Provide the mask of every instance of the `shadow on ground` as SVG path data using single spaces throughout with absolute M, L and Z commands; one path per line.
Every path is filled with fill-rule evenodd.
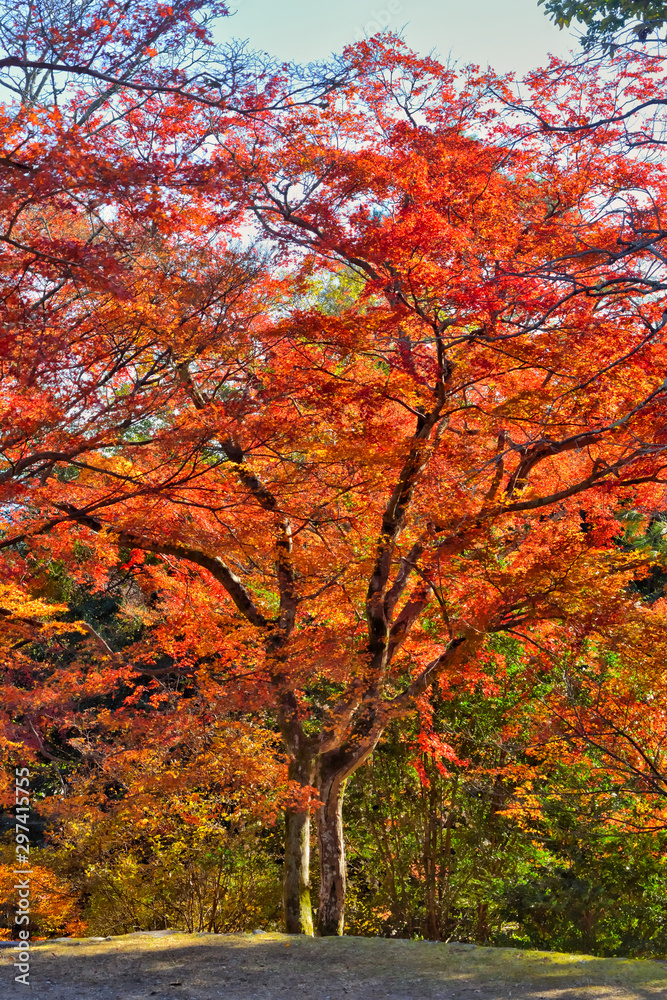
M 667 963 L 616 959 L 412 941 L 357 938 L 307 939 L 278 934 L 232 935 L 193 935 L 162 933 L 127 935 L 102 941 L 87 939 L 36 943 L 31 953 L 30 988 L 14 981 L 12 948 L 1 951 L 0 997 L 4 1000 L 21 996 L 37 1000 L 213 1000 L 455 1000 L 653 1000 L 667 1000 Z

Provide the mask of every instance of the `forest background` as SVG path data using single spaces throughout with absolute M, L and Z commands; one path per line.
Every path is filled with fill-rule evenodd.
M 0 156 L 2 327 L 0 334 L 0 582 L 3 788 L 1 881 L 3 934 L 15 936 L 14 853 L 30 854 L 34 934 L 111 934 L 165 927 L 222 932 L 280 927 L 296 933 L 410 936 L 637 956 L 667 953 L 666 583 L 667 579 L 665 222 L 663 4 L 545 2 L 549 18 L 582 27 L 581 51 L 517 79 L 418 55 L 390 31 L 360 40 L 324 63 L 280 64 L 237 43 L 215 43 L 229 11 L 205 0 L 58 5 L 40 0 L 2 4 L 3 146 Z M 30 793 L 15 788 L 16 768 L 30 769 Z M 30 803 L 29 831 L 16 833 L 26 800 Z

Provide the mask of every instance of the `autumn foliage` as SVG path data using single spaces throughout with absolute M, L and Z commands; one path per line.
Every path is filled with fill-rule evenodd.
M 83 771 L 66 791 L 71 824 L 84 809 L 78 785 L 114 779 L 124 791 L 111 813 L 136 812 L 176 781 L 179 807 L 206 827 L 222 793 L 214 781 L 199 800 L 202 769 L 214 768 L 215 728 L 262 720 L 255 745 L 246 745 L 227 785 L 244 795 L 252 772 L 286 815 L 284 910 L 288 931 L 312 932 L 309 880 L 310 811 L 316 813 L 320 864 L 318 926 L 323 935 L 343 932 L 346 879 L 342 810 L 346 782 L 374 751 L 388 725 L 417 711 L 423 724 L 415 746 L 441 769 L 464 765 L 458 751 L 432 724 L 431 697 L 449 699 L 463 685 L 492 695 L 507 666 L 493 649 L 494 636 L 520 642 L 526 698 L 541 675 L 567 674 L 535 713 L 532 740 L 599 747 L 601 768 L 621 769 L 664 810 L 662 650 L 667 639 L 663 599 L 642 603 L 633 588 L 657 566 L 659 550 L 621 544 L 623 516 L 633 510 L 649 524 L 665 507 L 666 395 L 662 257 L 666 174 L 659 160 L 628 147 L 625 126 L 608 114 L 609 88 L 593 71 L 534 74 L 520 103 L 511 83 L 473 69 L 457 74 L 385 35 L 346 52 L 345 70 L 299 88 L 283 71 L 224 95 L 209 76 L 144 66 L 130 29 L 106 45 L 100 18 L 63 38 L 57 69 L 71 77 L 58 104 L 26 97 L 6 106 L 0 182 L 4 253 L 0 355 L 3 667 L 2 743 L 7 761 L 76 761 Z M 147 38 L 169 24 L 190 45 L 197 4 L 132 10 Z M 118 602 L 114 631 L 99 630 L 82 597 L 107 592 Z M 644 84 L 631 59 L 618 66 L 619 94 L 639 94 Z M 519 788 L 533 780 L 496 762 L 497 778 Z M 47 72 L 51 55 L 0 64 Z M 582 107 L 599 107 L 603 126 L 580 129 Z M 134 67 L 129 88 L 116 87 L 126 61 Z M 281 740 L 267 749 L 266 726 Z

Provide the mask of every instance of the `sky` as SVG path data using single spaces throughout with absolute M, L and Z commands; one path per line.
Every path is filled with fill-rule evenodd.
M 423 0 L 229 0 L 234 16 L 224 21 L 222 30 L 227 37 L 249 39 L 252 47 L 264 50 L 281 59 L 306 62 L 325 58 L 348 43 L 370 35 L 384 27 L 403 32 L 407 43 L 422 55 L 433 52 L 442 59 L 450 56 L 464 64 L 471 62 L 491 67 L 502 73 L 514 70 L 520 75 L 544 63 L 548 51 L 565 57 L 570 47 L 579 47 L 573 35 L 558 30 L 547 18 L 535 0 Z

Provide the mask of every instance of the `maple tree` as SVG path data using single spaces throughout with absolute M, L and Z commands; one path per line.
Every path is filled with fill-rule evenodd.
M 162 105 L 162 94 L 124 111 L 120 135 L 166 146 L 184 130 L 194 137 L 173 167 L 129 155 L 113 128 L 63 143 L 61 119 L 51 108 L 22 146 L 52 179 L 62 156 L 81 166 L 94 198 L 112 191 L 114 221 L 101 238 L 71 194 L 51 184 L 47 211 L 31 169 L 19 170 L 29 206 L 11 221 L 3 357 L 6 434 L 3 450 L 3 581 L 39 589 L 51 559 L 94 588 L 120 569 L 131 578 L 144 629 L 138 640 L 116 651 L 91 628 L 75 664 L 31 680 L 28 660 L 12 649 L 7 675 L 6 740 L 26 739 L 47 754 L 52 727 L 66 732 L 86 691 L 117 690 L 141 712 L 166 711 L 172 697 L 160 684 L 175 676 L 195 686 L 198 710 L 223 697 L 230 711 L 274 714 L 289 760 L 289 777 L 305 794 L 286 809 L 285 912 L 288 931 L 312 931 L 309 885 L 310 796 L 315 794 L 320 868 L 319 933 L 343 932 L 346 869 L 341 809 L 347 779 L 370 756 L 386 724 L 420 706 L 427 720 L 428 691 L 436 683 L 445 694 L 458 677 L 486 682 L 487 637 L 504 632 L 553 651 L 595 628 L 605 635 L 627 621 L 627 585 L 653 557 L 622 552 L 613 544 L 620 502 L 652 509 L 664 503 L 664 316 L 655 292 L 656 244 L 665 179 L 660 165 L 628 156 L 602 134 L 526 133 L 501 113 L 503 84 L 491 75 L 457 75 L 385 38 L 353 50 L 354 77 L 316 102 L 226 118 L 204 152 L 200 104 Z M 274 258 L 240 246 L 253 219 Z M 438 757 L 454 752 L 426 726 L 423 740 Z M 631 247 L 617 252 L 630 226 Z
M 68 775 L 68 797 L 50 797 L 40 809 L 51 830 L 49 847 L 36 853 L 36 863 L 49 864 L 74 887 L 73 897 L 95 898 L 86 913 L 106 934 L 130 932 L 147 919 L 169 926 L 182 919 L 189 931 L 231 932 L 256 928 L 263 903 L 279 907 L 279 894 L 258 835 L 272 826 L 290 794 L 285 765 L 276 754 L 276 736 L 243 722 L 198 717 L 183 704 L 180 712 L 141 721 L 140 713 L 116 712 L 100 740 L 91 712 L 88 728 L 69 744 L 80 753 L 78 769 Z
M 37 934 L 47 936 L 65 933 L 69 935 L 81 934 L 85 929 L 85 924 L 80 918 L 76 894 L 66 880 L 58 877 L 49 867 L 35 866 L 32 872 L 34 879 L 34 905 L 31 909 L 32 925 Z M 16 877 L 12 863 L 0 864 L 0 883 L 3 902 L 0 920 L 3 928 L 12 926 L 19 898 L 15 889 Z
M 246 44 L 235 41 L 220 45 L 212 35 L 220 20 L 230 14 L 228 5 L 220 0 L 176 0 L 172 3 L 146 3 L 141 0 L 113 0 L 107 3 L 79 0 L 59 8 L 48 0 L 4 0 L 0 6 L 0 76 L 6 89 L 18 96 L 22 106 L 39 107 L 66 104 L 73 90 L 77 99 L 73 117 L 79 126 L 89 122 L 95 114 L 113 109 L 116 117 L 125 100 L 140 106 L 149 96 L 184 99 L 188 104 L 252 115 L 264 109 L 307 104 L 342 82 L 350 70 L 341 58 L 305 70 L 297 65 L 279 66 L 266 54 L 248 51 Z
M 147 919 L 161 927 L 184 919 L 188 930 L 242 931 L 255 927 L 262 903 L 278 904 L 279 895 L 263 855 L 260 834 L 271 828 L 286 801 L 298 801 L 299 789 L 291 789 L 284 761 L 276 751 L 276 735 L 238 720 L 231 721 L 209 700 L 206 717 L 187 699 L 179 699 L 176 711 L 150 714 L 137 709 L 129 697 L 111 709 L 102 696 L 110 691 L 98 675 L 97 691 L 90 677 L 74 711 L 70 694 L 68 710 L 59 713 L 62 741 L 53 728 L 35 741 L 34 748 L 4 745 L 4 756 L 29 762 L 34 800 L 31 824 L 49 831 L 31 846 L 31 863 L 38 897 L 33 929 L 42 936 L 65 923 L 70 934 L 85 930 L 89 920 L 106 933 L 129 933 Z M 0 854 L 0 876 L 4 888 L 11 890 L 13 843 Z M 7 890 L 0 927 L 12 931 L 16 895 Z M 3 782 L 3 801 L 12 790 L 10 774 Z
M 475 169 L 481 173 L 480 188 L 489 193 L 489 174 L 505 179 L 496 159 L 485 169 L 479 164 L 484 155 L 509 157 L 506 145 L 481 150 L 478 143 L 453 142 L 451 121 L 459 123 L 468 106 L 464 103 L 433 111 L 430 119 L 424 108 L 428 106 L 428 78 L 423 63 L 409 79 L 397 82 L 389 73 L 401 74 L 386 50 L 381 58 L 388 75 L 370 91 L 369 100 L 376 115 L 368 132 L 354 115 L 338 124 L 334 147 L 323 157 L 320 142 L 310 137 L 318 130 L 308 121 L 297 142 L 290 135 L 290 146 L 280 146 L 272 163 L 252 149 L 253 158 L 244 159 L 243 149 L 234 153 L 244 184 L 255 187 L 254 209 L 267 233 L 287 245 L 305 246 L 324 257 L 348 265 L 365 283 L 367 302 L 373 304 L 373 340 L 362 345 L 364 352 L 383 359 L 392 379 L 392 387 L 385 389 L 385 398 L 411 408 L 417 425 L 411 452 L 388 481 L 396 484 L 388 507 L 375 513 L 380 525 L 375 567 L 369 573 L 365 609 L 369 625 L 368 644 L 370 663 L 361 693 L 357 684 L 332 712 L 330 725 L 338 745 L 327 747 L 329 735 L 324 727 L 324 749 L 331 757 L 320 765 L 320 790 L 331 791 L 332 804 L 327 815 L 320 817 L 320 856 L 330 854 L 328 879 L 323 877 L 325 896 L 320 905 L 320 928 L 340 927 L 340 910 L 336 908 L 343 891 L 340 833 L 326 831 L 327 824 L 333 825 L 345 777 L 361 761 L 393 710 L 401 712 L 441 670 L 447 670 L 449 658 L 456 663 L 461 646 L 468 645 L 467 656 L 475 655 L 481 632 L 508 630 L 529 620 L 554 617 L 573 621 L 578 616 L 582 630 L 591 626 L 590 616 L 600 601 L 607 601 L 606 627 L 613 622 L 613 601 L 636 568 L 627 560 L 628 575 L 623 577 L 623 559 L 608 552 L 603 564 L 607 573 L 614 564 L 619 576 L 606 584 L 611 588 L 605 597 L 584 591 L 601 571 L 595 556 L 576 582 L 574 565 L 597 544 L 604 550 L 615 530 L 613 511 L 619 499 L 602 500 L 611 483 L 623 495 L 622 488 L 657 482 L 659 488 L 645 491 L 643 502 L 661 504 L 660 460 L 653 464 L 662 449 L 659 410 L 655 410 L 645 427 L 646 439 L 632 431 L 632 451 L 626 451 L 628 440 L 622 446 L 619 431 L 627 418 L 653 406 L 662 385 L 658 364 L 652 389 L 644 400 L 634 394 L 622 416 L 619 410 L 604 428 L 596 419 L 586 432 L 578 429 L 576 419 L 569 434 L 563 434 L 560 413 L 558 436 L 546 431 L 555 418 L 548 415 L 555 404 L 550 389 L 543 398 L 547 411 L 532 409 L 538 394 L 536 383 L 531 390 L 530 417 L 524 410 L 519 420 L 526 419 L 541 427 L 538 437 L 528 436 L 525 444 L 515 443 L 516 433 L 493 424 L 496 435 L 489 434 L 485 461 L 469 443 L 467 451 L 460 447 L 460 474 L 449 479 L 432 456 L 425 457 L 420 445 L 436 427 L 441 411 L 452 405 L 449 388 L 451 353 L 460 369 L 463 343 L 474 357 L 481 345 L 518 340 L 539 328 L 557 333 L 559 366 L 566 358 L 569 372 L 556 395 L 559 405 L 564 397 L 571 397 L 571 390 L 563 390 L 570 380 L 585 390 L 586 407 L 592 404 L 587 392 L 596 383 L 594 408 L 608 405 L 616 390 L 601 387 L 602 372 L 590 374 L 591 359 L 584 347 L 579 363 L 574 356 L 588 333 L 607 340 L 598 324 L 604 314 L 608 322 L 631 302 L 633 292 L 638 296 L 631 310 L 649 339 L 660 340 L 661 312 L 655 313 L 656 325 L 652 330 L 648 312 L 639 303 L 660 285 L 660 274 L 643 272 L 636 256 L 629 261 L 630 253 L 616 251 L 624 231 L 646 234 L 652 224 L 639 206 L 641 181 L 634 161 L 625 182 L 620 179 L 621 159 L 602 153 L 603 137 L 592 140 L 584 185 L 591 196 L 604 202 L 604 177 L 607 170 L 609 203 L 616 199 L 626 183 L 630 207 L 627 213 L 610 212 L 599 230 L 594 223 L 584 236 L 587 215 L 582 190 L 566 195 L 560 187 L 546 196 L 544 186 L 532 193 L 543 213 L 542 224 L 560 219 L 553 229 L 554 244 L 537 243 L 529 250 L 520 244 L 531 224 L 524 216 L 513 221 L 515 255 L 510 266 L 507 259 L 507 244 L 477 250 L 474 239 L 482 225 L 477 216 L 479 205 L 475 202 L 474 227 L 457 202 L 455 211 L 451 206 L 453 146 L 464 164 L 455 178 L 465 177 L 465 192 L 475 191 Z M 487 586 L 497 589 L 495 608 L 492 600 L 483 613 L 476 609 L 471 633 L 464 637 L 451 626 L 452 591 L 465 579 L 466 590 L 471 584 L 468 568 L 458 556 L 476 544 L 481 521 L 509 521 L 513 503 L 493 507 L 497 492 L 504 479 L 506 495 L 528 486 L 522 480 L 544 461 L 562 488 L 515 501 L 517 513 L 558 504 L 558 519 L 568 520 L 563 502 L 605 480 L 604 491 L 597 491 L 592 512 L 573 505 L 569 511 L 569 529 L 581 538 L 569 555 L 574 562 L 568 572 L 557 559 L 547 592 L 561 587 L 577 599 L 568 606 L 546 599 L 541 612 L 536 594 L 528 598 L 523 580 L 516 594 L 518 565 L 515 561 L 507 574 L 493 566 L 488 548 L 477 557 L 486 564 Z M 395 685 L 388 668 L 396 651 L 405 646 L 403 629 L 408 630 L 433 599 L 440 599 L 453 644 L 390 702 L 382 703 L 382 684 Z M 411 490 L 429 461 L 431 476 L 445 478 L 456 497 L 456 515 L 449 511 L 443 525 L 436 520 L 444 502 L 432 483 L 431 506 L 410 515 L 423 525 L 421 539 L 413 527 L 413 548 L 404 540 L 402 549 L 397 551 L 396 538 L 406 527 L 406 507 L 420 505 Z M 475 437 L 484 433 L 469 417 L 485 407 L 481 401 L 471 402 L 471 385 L 479 385 L 479 373 L 455 371 L 462 387 L 459 407 L 468 411 L 465 422 L 458 428 L 449 411 L 445 450 L 451 454 L 456 435 Z M 543 573 L 547 550 L 553 559 L 554 514 L 540 544 L 535 541 L 545 529 L 542 516 L 530 522 L 530 542 L 523 550 L 534 572 Z M 443 409 L 422 405 L 423 396 L 419 392 L 410 399 L 396 391 L 400 368 L 413 378 L 413 384 L 428 385 L 437 399 L 440 391 Z M 556 157 L 565 153 L 565 147 L 547 143 L 539 169 L 531 158 L 530 167 L 553 182 Z M 529 364 L 527 356 L 513 344 L 506 364 L 514 363 L 522 373 L 516 384 L 519 396 L 527 392 L 524 365 Z M 411 571 L 423 575 L 401 612 L 390 620 Z M 372 295 L 382 295 L 392 309 L 393 341 L 382 325 L 381 307 Z M 629 347 L 629 355 L 608 356 L 604 365 L 621 366 L 647 343 L 643 335 Z M 458 483 L 466 480 L 472 493 L 476 469 L 485 487 L 470 511 L 470 498 Z M 570 338 L 565 352 L 561 310 L 568 313 L 577 331 L 577 347 Z M 622 450 L 614 462 L 596 451 L 608 432 L 607 444 L 616 439 Z M 443 572 L 440 560 L 446 555 L 453 561 L 446 589 L 435 586 L 434 574 Z M 335 730 L 337 725 L 350 719 L 345 713 L 359 713 L 346 744 Z M 447 237 L 443 236 L 443 210 L 438 191 L 443 175 L 447 176 Z M 364 138 L 366 146 L 359 155 L 345 146 L 341 133 Z M 491 286 L 500 293 L 480 319 L 479 300 Z M 511 473 L 502 467 L 509 440 L 518 454 Z M 452 289 L 453 245 L 461 254 L 456 274 L 456 287 Z M 331 337 L 338 324 L 318 318 L 314 321 Z M 472 263 L 487 259 L 494 277 L 484 281 L 489 271 L 477 271 Z M 572 454 L 596 443 L 581 467 Z M 548 385 L 556 373 L 550 361 L 544 365 L 543 385 Z M 368 407 L 372 378 L 370 371 L 357 384 L 363 384 Z M 373 139 L 388 145 L 391 152 L 371 150 Z M 413 119 L 416 113 L 434 129 L 430 134 Z M 551 462 L 559 455 L 568 456 L 556 473 Z M 353 336 L 346 316 L 340 319 L 347 339 Z M 506 538 L 498 547 L 510 552 L 517 543 Z M 394 120 L 399 108 L 409 120 L 408 126 Z M 365 439 L 368 464 L 378 461 Z M 619 459 L 633 468 L 628 476 L 615 462 Z M 574 374 L 584 355 L 587 374 Z M 506 414 L 504 404 L 495 404 L 488 411 Z M 652 250 L 643 239 L 646 260 L 652 262 Z M 397 559 L 395 580 L 391 581 L 391 559 Z M 380 346 L 384 333 L 390 346 L 385 354 Z M 636 392 L 639 383 L 634 373 L 628 380 Z M 503 349 L 490 347 L 494 362 Z M 392 433 L 385 425 L 384 441 L 387 446 Z M 388 424 L 393 429 L 399 421 L 393 413 Z M 620 598 L 616 613 L 621 617 L 626 613 L 620 611 L 624 598 Z M 439 266 L 438 253 L 446 258 L 447 266 Z M 512 531 L 528 531 L 525 520 L 520 530 L 515 523 Z M 654 218 L 656 231 L 660 228 L 658 208 Z M 498 331 L 504 315 L 509 328 Z M 339 399 L 346 388 L 340 375 Z M 474 169 L 465 152 L 475 155 Z M 446 150 L 439 159 L 438 140 Z M 605 303 L 604 292 L 617 293 Z M 511 160 L 511 171 L 516 171 L 517 157 Z M 579 293 L 586 303 L 572 302 Z M 528 259 L 531 251 L 537 253 L 538 261 Z M 576 162 L 576 152 L 569 150 L 571 162 Z M 651 453 L 651 469 L 643 464 Z M 333 898 L 330 920 L 326 908 Z M 480 627 L 485 614 L 489 615 L 484 628 Z M 430 219 L 427 209 L 437 205 Z M 570 214 L 577 204 L 576 221 Z M 423 339 L 416 337 L 411 320 Z M 437 535 L 444 534 L 446 541 L 438 542 Z M 358 330 L 363 320 L 355 315 Z M 636 255 L 639 240 L 631 246 Z M 431 561 L 423 558 L 430 548 Z M 550 355 L 555 349 L 552 341 L 548 349 Z M 429 492 L 422 479 L 420 489 Z M 460 227 L 451 221 L 452 216 L 460 222 Z M 443 242 L 450 256 L 440 249 Z M 590 513 L 595 530 L 587 521 Z M 493 393 L 499 391 L 493 378 Z M 328 765 L 335 774 L 326 774 Z M 567 179 L 574 182 L 574 171 Z M 527 313 L 521 314 L 518 302 Z M 621 306 L 622 296 L 629 297 Z M 507 288 L 513 278 L 511 293 Z M 524 191 L 522 199 L 530 200 Z M 423 641 L 420 650 L 428 648 Z
M 3 147 L 0 167 L 3 257 L 2 264 L 2 489 L 3 511 L 10 526 L 34 476 L 44 484 L 62 462 L 74 469 L 126 445 L 139 449 L 151 441 L 137 429 L 143 421 L 156 427 L 183 375 L 173 359 L 177 343 L 189 343 L 202 311 L 215 328 L 224 329 L 229 357 L 233 359 L 232 331 L 245 333 L 271 296 L 266 263 L 252 249 L 236 250 L 228 244 L 234 236 L 233 213 L 217 203 L 215 218 L 197 206 L 203 166 L 197 159 L 203 138 L 212 127 L 220 136 L 235 117 L 311 101 L 338 84 L 337 69 L 323 68 L 316 79 L 293 68 L 279 71 L 237 47 L 212 49 L 208 29 L 211 17 L 226 12 L 223 4 L 181 3 L 168 7 L 136 4 L 86 5 L 56 11 L 51 4 L 5 4 L 2 26 L 4 84 L 19 99 L 3 106 Z M 17 594 L 16 566 L 9 570 L 3 592 L 7 662 L 28 668 L 20 651 L 33 640 L 56 637 L 59 627 L 43 624 L 56 611 Z M 27 732 L 42 754 L 50 754 L 31 721 Z M 222 216 L 224 239 L 214 237 Z M 17 748 L 11 739 L 3 745 L 10 754 Z M 192 105 L 207 109 L 204 121 Z
M 190 0 L 170 6 L 137 3 L 74 4 L 62 10 L 38 1 L 3 4 L 0 37 L 5 53 L 0 63 L 3 84 L 13 99 L 2 104 L 2 148 L 0 152 L 0 200 L 2 263 L 3 438 L 0 445 L 10 465 L 0 473 L 6 501 L 25 470 L 38 475 L 62 452 L 70 459 L 101 445 L 110 446 L 132 426 L 167 405 L 159 383 L 166 366 L 171 371 L 171 346 L 152 340 L 150 330 L 170 295 L 175 335 L 186 337 L 199 312 L 216 302 L 221 314 L 240 301 L 242 290 L 257 281 L 263 264 L 252 250 L 234 251 L 234 205 L 218 201 L 214 212 L 203 210 L 199 191 L 207 173 L 201 148 L 212 130 L 219 138 L 239 119 L 313 102 L 339 85 L 349 70 L 341 59 L 307 74 L 296 67 L 276 67 L 236 46 L 214 46 L 210 31 L 216 19 L 227 14 L 225 4 Z M 65 408 L 63 393 L 69 391 L 72 410 Z M 24 422 L 7 419 L 16 408 Z
M 646 825 L 659 830 L 664 822 L 665 767 L 664 763 L 665 719 L 660 707 L 664 699 L 660 649 L 664 552 L 661 532 L 663 503 L 656 497 L 654 505 L 623 503 L 619 515 L 620 536 L 632 524 L 647 527 L 633 547 L 651 551 L 656 561 L 646 584 L 632 585 L 632 593 L 644 595 L 652 577 L 661 583 L 645 607 L 641 598 L 629 606 L 623 630 L 602 637 L 593 627 L 589 635 L 578 634 L 574 650 L 562 656 L 558 667 L 564 674 L 558 697 L 551 700 L 545 710 L 552 723 L 544 728 L 555 738 L 564 737 L 560 746 L 587 746 L 608 778 L 644 799 Z M 590 50 L 601 41 L 603 52 L 593 51 L 570 63 L 553 58 L 547 67 L 532 74 L 532 101 L 515 101 L 511 106 L 545 131 L 589 136 L 594 142 L 604 141 L 623 154 L 640 159 L 660 157 L 665 135 L 665 82 L 663 62 L 657 47 L 665 8 L 660 5 L 609 4 L 590 4 L 579 16 L 590 28 L 584 44 Z M 646 266 L 634 276 L 637 286 L 660 301 L 664 291 L 664 197 L 659 197 L 652 226 L 629 217 L 614 254 L 632 256 L 640 244 L 650 249 Z M 616 35 L 639 12 L 647 23 Z M 607 26 L 592 19 L 604 9 L 609 18 Z M 649 656 L 639 638 L 653 642 Z M 635 813 L 627 820 L 633 825 L 642 824 Z M 566 5 L 552 4 L 549 9 L 563 11 Z M 613 87 L 603 86 L 612 75 Z
M 577 644 L 579 648 L 564 666 L 562 683 L 548 701 L 549 721 L 542 731 L 548 731 L 556 746 L 589 748 L 597 758 L 597 768 L 600 773 L 611 777 L 620 790 L 632 792 L 642 803 L 627 819 L 632 827 L 662 830 L 667 823 L 667 763 L 665 759 L 665 743 L 667 739 L 667 718 L 665 714 L 663 657 L 664 651 L 663 608 L 656 613 L 640 606 L 635 608 L 628 607 L 628 618 L 621 629 L 613 630 L 603 638 L 594 630 Z M 625 809 L 619 809 L 620 819 Z

